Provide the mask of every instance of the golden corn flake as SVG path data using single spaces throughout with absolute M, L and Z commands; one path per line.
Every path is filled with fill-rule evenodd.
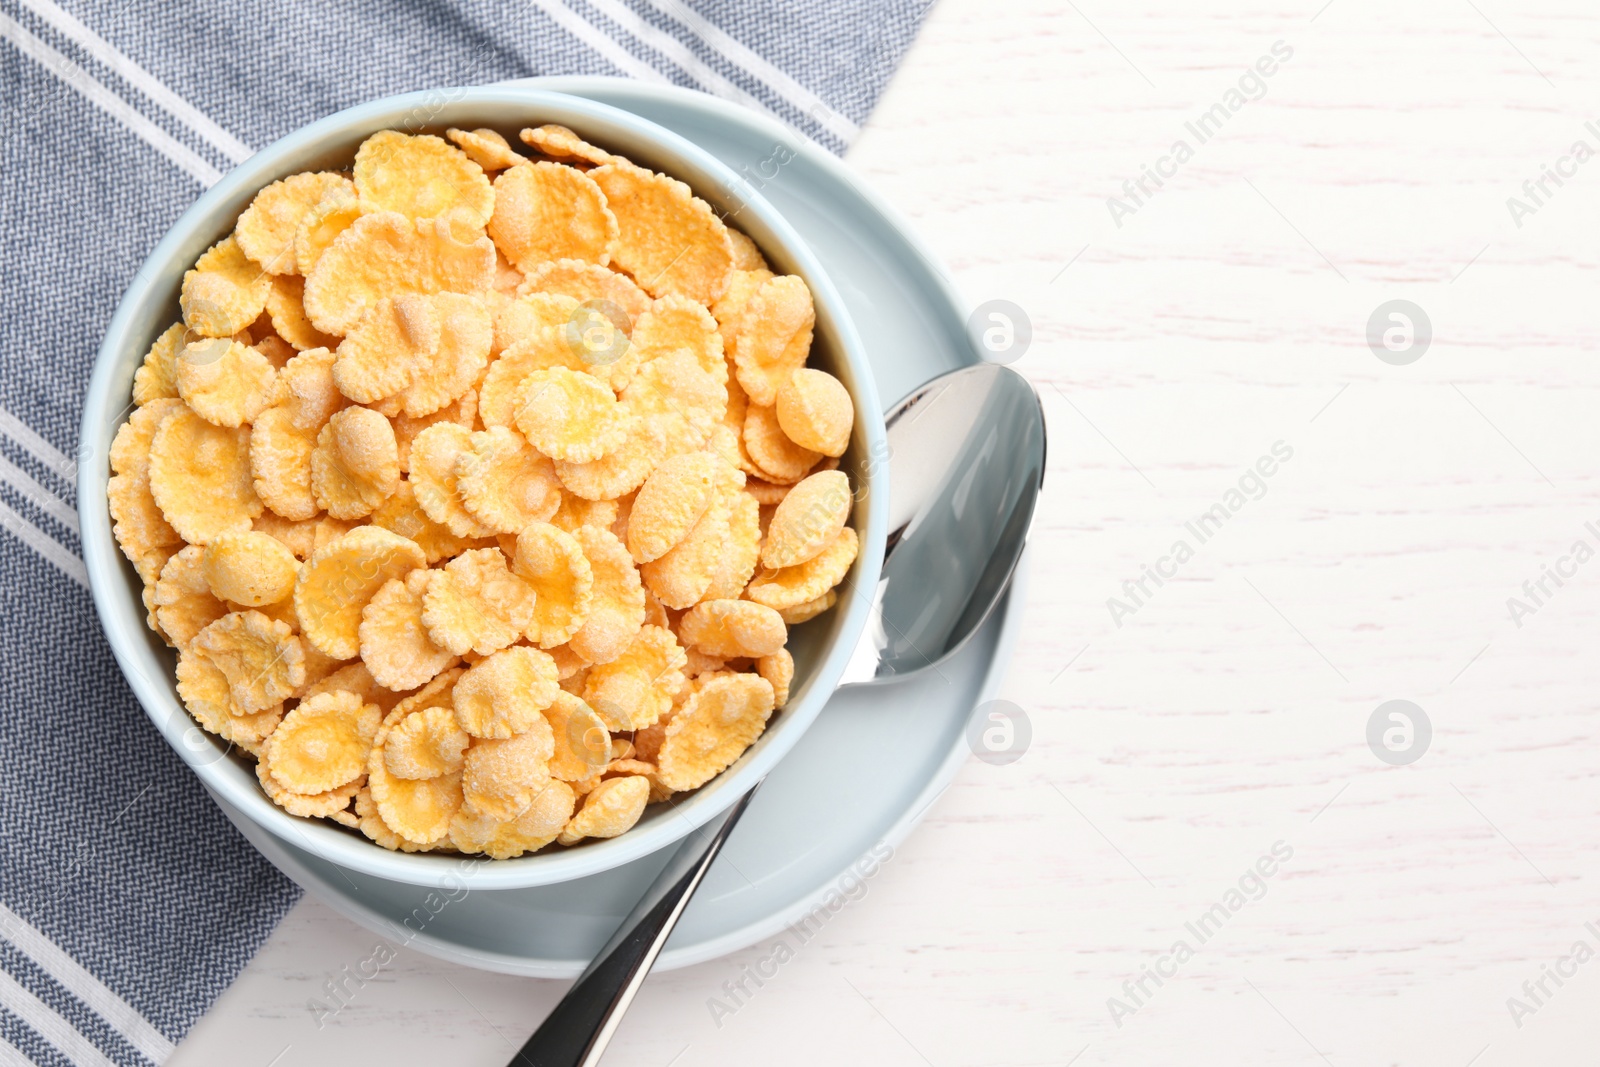
M 249 607 L 257 607 L 276 603 L 292 595 L 299 564 L 293 553 L 276 539 L 266 534 L 250 531 L 234 531 L 217 536 L 203 548 L 202 569 L 206 583 L 217 598 Z
M 490 288 L 494 273 L 495 253 L 493 242 L 470 230 L 460 234 L 448 218 L 414 220 L 393 211 L 380 211 L 361 216 L 330 245 L 307 278 L 303 305 L 313 324 L 322 332 L 342 336 L 353 330 L 365 311 L 383 299 L 447 291 L 480 295 Z
M 348 808 L 351 800 L 360 790 L 361 781 L 359 777 L 332 789 L 317 794 L 303 794 L 290 789 L 279 780 L 273 770 L 273 765 L 263 745 L 256 754 L 258 759 L 256 770 L 258 780 L 271 800 L 292 815 L 309 818 L 332 817 Z
M 431 519 L 418 501 L 412 483 L 403 477 L 396 483 L 396 490 L 367 520 L 373 525 L 380 526 L 416 543 L 423 552 L 429 565 L 481 545 L 480 540 L 456 536 L 446 527 Z
M 777 391 L 776 414 L 780 428 L 789 439 L 804 448 L 830 457 L 840 457 L 848 446 L 854 418 L 854 409 L 848 393 L 838 379 L 824 371 L 802 367 L 793 372 Z
M 370 404 L 393 394 L 409 385 L 438 349 L 441 341 L 441 322 L 433 301 L 426 296 L 413 294 L 391 299 L 384 298 L 365 312 L 356 326 L 338 346 L 333 367 L 333 378 L 342 394 L 359 403 Z
M 361 658 L 377 683 L 395 692 L 417 690 L 455 662 L 455 656 L 432 642 L 422 622 L 423 599 L 431 571 L 420 568 L 411 572 L 403 579 L 391 579 L 374 594 L 363 609 L 358 632 Z
M 579 527 L 587 525 L 608 530 L 618 518 L 619 506 L 616 500 L 603 498 L 589 499 L 568 491 L 564 494 L 562 505 L 549 521 L 553 525 L 567 533 L 575 533 Z
M 621 400 L 641 416 L 666 416 L 669 420 L 675 417 L 688 424 L 694 445 L 698 448 L 724 417 L 727 405 L 726 374 L 715 376 L 702 369 L 689 349 L 681 348 L 642 363 L 629 385 L 620 394 Z
M 365 771 L 369 753 L 382 717 L 378 706 L 362 702 L 356 694 L 342 691 L 323 694 L 303 701 L 289 712 L 267 742 L 267 756 L 273 776 L 288 789 L 301 794 L 317 794 L 355 780 Z
M 697 688 L 666 729 L 656 761 L 661 782 L 675 791 L 697 788 L 732 764 L 762 733 L 775 704 L 772 684 L 758 675 L 742 674 L 715 675 Z
M 650 782 L 639 775 L 604 780 L 586 796 L 582 807 L 572 818 L 556 840 L 562 845 L 571 845 L 585 838 L 612 838 L 620 835 L 633 827 L 642 815 L 650 797 Z
M 150 486 L 151 448 L 154 438 L 165 419 L 184 408 L 180 400 L 170 398 L 156 398 L 139 407 L 118 430 L 110 450 L 111 468 L 115 472 L 108 484 L 108 505 L 114 524 L 113 533 L 124 553 L 130 560 L 136 560 L 159 548 L 183 543 L 179 534 L 166 519 L 152 494 Z
M 187 645 L 205 628 L 228 613 L 228 607 L 212 593 L 205 576 L 203 562 L 204 546 L 186 546 L 169 558 L 161 570 L 151 598 L 161 630 L 180 649 Z
M 262 337 L 249 347 L 265 357 L 276 371 L 280 371 L 297 354 L 297 350 L 274 333 Z M 274 400 L 280 390 L 274 390 Z M 276 378 L 273 383 L 276 387 Z
M 407 779 L 396 776 L 388 770 L 384 756 L 384 742 L 371 750 L 367 765 L 368 785 L 372 801 L 383 824 L 402 840 L 416 846 L 431 846 L 447 837 L 452 819 L 462 807 L 463 797 L 460 771 L 426 779 Z
M 610 531 L 591 526 L 581 526 L 574 533 L 594 574 L 589 616 L 568 644 L 591 665 L 609 662 L 624 652 L 643 624 L 644 612 L 644 592 L 639 575 L 626 548 Z
M 195 646 L 206 654 L 228 680 L 233 701 L 246 713 L 261 711 L 290 697 L 305 683 L 305 664 L 301 641 L 287 624 L 269 618 L 260 612 L 254 610 L 227 614 L 208 625 L 194 637 Z
M 843 472 L 835 470 L 809 475 L 797 484 L 777 507 L 768 527 L 767 536 L 761 551 L 761 564 L 769 569 L 795 566 L 815 557 L 837 538 L 850 513 L 853 497 L 848 478 Z
M 536 796 L 550 781 L 548 761 L 553 752 L 553 740 L 549 725 L 541 716 L 535 716 L 535 721 L 527 731 L 502 739 L 481 739 L 474 742 L 466 754 L 462 780 L 466 807 L 469 812 L 487 815 L 498 820 L 507 821 L 518 816 L 530 806 Z
M 255 418 L 273 398 L 277 372 L 271 361 L 257 350 L 234 341 L 219 338 L 199 340 L 186 346 L 179 355 L 176 367 L 176 377 L 179 394 L 198 415 L 217 426 L 235 428 Z
M 472 432 L 460 425 L 446 422 L 430 426 L 417 435 L 412 444 L 410 458 L 410 478 L 417 500 L 431 520 L 444 526 L 458 537 L 488 537 L 495 531 L 481 523 L 466 509 L 461 498 L 456 472 L 459 458 L 472 453 Z
M 561 690 L 543 713 L 551 728 L 554 748 L 548 765 L 553 778 L 568 782 L 585 780 L 601 773 L 610 756 L 611 738 L 600 716 L 576 695 Z
M 301 225 L 325 198 L 341 193 L 352 197 L 356 190 L 348 178 L 332 172 L 308 172 L 293 175 L 263 188 L 240 216 L 233 233 L 243 254 L 271 275 L 296 274 L 295 237 Z
M 732 495 L 730 503 L 729 537 L 718 562 L 716 573 L 705 595 L 707 599 L 738 599 L 753 576 L 757 567 L 761 545 L 760 505 L 749 492 L 741 491 Z
M 687 184 L 618 159 L 588 173 L 602 191 L 619 229 L 612 258 L 615 266 L 629 274 L 653 297 L 675 292 L 706 306 L 725 291 L 732 268 L 732 247 L 726 228 L 707 203 L 693 195 Z
M 627 543 L 635 563 L 646 563 L 658 558 L 682 541 L 710 504 L 716 491 L 717 458 L 706 452 L 693 452 L 674 457 L 658 465 L 639 490 L 629 517 Z
M 770 509 L 781 503 L 793 486 L 787 484 L 776 484 L 759 477 L 747 477 L 746 490 L 757 502 L 761 508 Z
M 266 310 L 276 334 L 294 348 L 301 351 L 337 346 L 338 338 L 319 332 L 306 315 L 303 304 L 304 278 L 297 274 L 274 276 L 266 302 Z
M 815 312 L 810 291 L 801 278 L 791 275 L 776 277 L 764 282 L 750 298 L 739 326 L 734 352 L 734 363 L 741 385 L 755 404 L 774 405 L 778 390 L 794 371 L 803 366 L 809 353 L 815 322 Z
M 469 392 L 483 374 L 488 362 L 492 338 L 492 321 L 487 306 L 476 297 L 453 293 L 439 293 L 430 298 L 441 326 L 438 348 L 422 363 L 414 378 L 398 396 L 405 414 L 416 419 L 443 409 Z
M 400 476 L 396 441 L 390 422 L 376 411 L 358 406 L 336 412 L 321 430 L 312 457 L 312 491 L 317 504 L 335 518 L 349 520 L 362 518 L 372 513 L 394 492 Z
M 841 582 L 857 556 L 859 545 L 858 537 L 852 528 L 846 526 L 821 553 L 800 565 L 761 573 L 747 586 L 746 595 L 752 601 L 783 611 L 817 599 Z
M 486 172 L 506 169 L 526 161 L 525 157 L 514 151 L 502 135 L 492 129 L 480 128 L 469 131 L 450 127 L 446 132 L 446 136 L 459 147 L 462 152 Z
M 388 772 L 400 778 L 416 780 L 434 778 L 462 771 L 465 760 L 465 754 L 471 739 L 458 725 L 450 708 L 435 706 L 411 712 L 394 723 L 387 731 L 384 742 L 384 759 Z
M 739 230 L 729 227 L 728 231 L 733 253 L 733 264 L 736 270 L 745 271 L 770 270 L 769 266 L 752 239 Z
M 528 807 L 513 820 L 503 821 L 462 809 L 453 819 L 450 830 L 450 843 L 464 854 L 487 854 L 492 859 L 508 859 L 539 850 L 555 840 L 570 818 L 577 796 L 569 785 L 561 781 L 548 781 L 537 792 Z
M 540 263 L 529 270 L 518 289 L 519 294 L 544 293 L 566 295 L 581 304 L 593 301 L 607 301 L 621 309 L 628 318 L 623 332 L 631 334 L 632 328 L 651 305 L 651 298 L 626 276 L 598 264 L 578 259 L 561 259 Z
M 456 478 L 462 504 L 482 525 L 502 534 L 515 534 L 532 523 L 543 523 L 553 515 L 561 503 L 561 488 L 551 460 L 535 451 L 514 431 L 501 427 L 471 434 L 471 449 L 457 459 Z
M 319 430 L 332 414 L 348 405 L 349 401 L 339 390 L 333 374 L 337 352 L 324 348 L 306 350 L 290 360 L 278 374 L 282 405 L 288 408 L 295 425 L 301 429 L 314 432 Z
M 494 335 L 491 350 L 491 356 L 502 357 L 545 330 L 564 327 L 572 318 L 580 302 L 572 297 L 556 293 L 536 292 L 512 298 L 495 300 L 493 306 Z M 511 393 L 528 372 L 554 364 L 537 362 L 532 352 L 505 364 L 491 390 L 495 367 L 506 361 L 503 357 L 490 366 L 490 378 L 485 379 L 485 393 L 504 394 L 503 411 L 494 403 L 489 404 L 501 418 L 486 425 L 510 425 Z
M 153 400 L 178 396 L 176 377 L 176 357 L 186 343 L 187 328 L 181 323 L 176 323 L 162 333 L 151 346 L 135 374 L 133 389 L 133 399 L 136 405 L 147 405 Z
M 731 501 L 719 492 L 681 542 L 656 560 L 643 564 L 640 569 L 642 581 L 669 609 L 685 609 L 695 604 L 705 596 L 718 572 L 722 553 L 730 537 Z
M 821 457 L 819 453 L 808 450 L 791 441 L 780 428 L 773 407 L 751 403 L 747 410 L 744 429 L 743 442 L 748 453 L 766 480 L 781 483 L 798 482 Z
M 613 162 L 620 158 L 584 141 L 568 128 L 554 124 L 548 124 L 535 128 L 525 128 L 519 132 L 520 140 L 545 155 L 564 160 L 578 160 L 592 164 L 603 164 Z
M 380 527 L 368 525 L 355 528 L 318 549 L 302 566 L 295 586 L 294 603 L 302 634 L 309 643 L 336 659 L 353 659 L 360 653 L 359 628 L 363 611 L 373 595 L 391 579 L 404 577 L 413 569 L 425 566 L 425 557 L 417 544 Z
M 247 328 L 262 313 L 271 286 L 270 275 L 242 252 L 234 237 L 229 236 L 215 245 L 197 260 L 194 268 L 185 273 L 180 296 L 180 305 L 185 325 L 203 337 L 227 338 Z
M 177 410 L 162 421 L 151 442 L 149 478 L 150 490 L 164 517 L 185 541 L 201 545 L 223 531 L 249 529 L 251 521 L 263 508 L 254 491 L 249 460 L 250 430 L 247 426 L 233 429 L 212 425 L 191 410 Z
M 728 287 L 723 294 L 710 308 L 718 324 L 725 355 L 731 362 L 751 299 L 762 285 L 774 277 L 770 270 L 760 269 L 737 269 L 731 274 Z
M 563 486 L 571 495 L 595 502 L 614 500 L 636 490 L 662 458 L 671 454 L 664 429 L 666 422 L 662 416 L 639 417 L 629 415 L 627 434 L 620 446 L 600 459 L 586 463 L 557 461 L 554 468 Z M 612 522 L 616 522 L 616 513 L 612 512 Z
M 504 555 L 496 548 L 472 549 L 452 559 L 443 569 L 432 573 L 424 598 L 423 621 L 433 642 L 459 656 L 471 651 L 485 657 L 515 642 L 532 619 L 534 591 L 507 568 Z
M 477 403 L 477 391 L 469 389 L 460 398 L 429 415 L 414 417 L 401 413 L 391 419 L 396 438 L 400 468 L 402 472 L 408 472 L 411 445 L 416 436 L 427 427 L 440 422 L 451 422 L 470 429 L 476 423 Z
M 253 487 L 258 498 L 275 514 L 289 520 L 310 520 L 320 511 L 312 490 L 312 457 L 317 444 L 315 431 L 304 429 L 297 425 L 292 408 L 286 405 L 263 411 L 253 423 L 250 434 L 250 466 Z
M 543 161 L 523 163 L 501 173 L 493 183 L 493 215 L 488 221 L 488 231 L 495 244 L 512 264 L 526 273 L 545 261 L 576 259 L 604 266 L 609 262 L 619 225 L 600 189 L 590 177 L 575 168 L 559 163 Z
M 673 698 L 684 684 L 685 654 L 671 631 L 655 626 L 646 625 L 641 627 L 627 649 L 616 659 L 592 668 L 587 675 L 583 697 L 612 731 L 636 730 L 652 725 L 671 708 Z
M 354 184 L 361 199 L 381 210 L 395 212 L 414 219 L 436 219 L 454 211 L 470 225 L 482 229 L 495 209 L 495 195 L 481 169 L 460 150 L 434 135 L 409 135 L 386 129 L 367 138 L 357 151 L 354 167 Z
M 533 618 L 525 632 L 526 639 L 546 649 L 565 644 L 585 622 L 592 602 L 594 578 L 592 568 L 576 538 L 552 525 L 544 522 L 532 522 L 517 535 L 512 570 L 533 588 L 536 594 Z
M 553 702 L 558 691 L 556 665 L 547 653 L 524 646 L 515 646 L 493 654 L 468 670 L 456 685 L 453 698 L 457 720 L 467 733 L 479 738 L 505 738 L 534 729 L 543 721 L 540 713 Z
M 679 621 L 678 632 L 683 641 L 713 656 L 728 658 L 769 656 L 782 649 L 787 639 L 787 629 L 777 610 L 746 600 L 709 600 L 696 605 L 687 611 Z
M 608 387 L 593 377 L 561 367 L 531 372 L 516 389 L 514 421 L 530 444 L 552 459 L 578 463 L 593 462 L 620 448 L 628 436 L 635 416 L 617 400 Z
M 727 380 L 728 367 L 717 322 L 704 306 L 682 296 L 670 294 L 656 301 L 639 318 L 631 337 L 639 352 L 641 361 L 646 362 L 680 350 L 689 350 L 702 371 L 713 377 L 720 384 Z
M 786 705 L 794 675 L 794 660 L 787 648 L 780 648 L 775 653 L 757 659 L 757 672 L 773 686 L 775 707 L 780 709 Z
M 338 237 L 363 215 L 372 213 L 375 209 L 361 201 L 352 191 L 337 190 L 319 202 L 300 224 L 295 237 L 296 265 L 301 276 L 309 277 L 322 256 Z

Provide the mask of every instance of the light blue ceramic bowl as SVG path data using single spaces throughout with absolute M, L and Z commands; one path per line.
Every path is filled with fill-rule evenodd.
M 885 431 L 871 372 L 844 304 L 810 249 L 750 183 L 690 141 L 622 110 L 558 93 L 518 87 L 473 87 L 400 95 L 343 111 L 289 135 L 245 161 L 201 197 L 161 240 L 134 277 L 106 333 L 89 385 L 80 434 L 79 506 L 85 560 L 101 624 L 124 675 L 152 721 L 208 788 L 267 831 L 336 864 L 379 877 L 420 885 L 457 885 L 461 856 L 393 853 L 338 825 L 292 817 L 266 799 L 256 781 L 250 759 L 196 728 L 175 694 L 174 654 L 146 625 L 139 578 L 114 543 L 105 495 L 110 441 L 129 411 L 132 377 L 150 343 L 179 316 L 177 299 L 183 273 L 205 249 L 227 234 L 259 188 L 294 172 L 348 167 L 360 142 L 378 129 L 441 133 L 448 127 L 497 129 L 513 143 L 522 127 L 557 122 L 600 146 L 680 179 L 753 238 L 777 271 L 803 276 L 813 292 L 818 316 L 811 364 L 834 372 L 850 390 L 857 411 L 851 447 L 840 463 L 861 491 L 852 520 L 863 546 L 834 610 L 794 630 L 790 639 L 797 670 L 790 700 L 751 749 L 721 776 L 673 805 L 653 805 L 636 827 L 620 837 L 474 867 L 474 888 L 505 889 L 550 884 L 597 873 L 655 852 L 715 817 L 764 776 L 798 741 L 833 691 L 870 614 L 884 549 L 888 497 Z

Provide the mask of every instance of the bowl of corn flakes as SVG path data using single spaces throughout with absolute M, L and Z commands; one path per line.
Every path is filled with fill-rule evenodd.
M 133 279 L 100 348 L 84 409 L 79 487 L 85 558 L 102 627 L 136 698 L 203 785 L 263 828 L 340 866 L 407 883 L 451 885 L 469 860 L 475 887 L 512 889 L 586 876 L 662 849 L 727 808 L 791 749 L 831 694 L 871 613 L 887 525 L 886 439 L 869 367 L 840 299 L 811 251 L 750 183 L 687 140 L 620 109 L 537 89 L 486 86 L 397 96 L 344 111 L 288 135 L 230 172 L 178 220 Z

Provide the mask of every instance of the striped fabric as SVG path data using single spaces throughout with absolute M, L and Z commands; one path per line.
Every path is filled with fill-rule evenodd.
M 5 679 L 0 738 L 0 1064 L 160 1064 L 256 950 L 299 893 L 236 834 L 138 709 L 100 634 L 86 586 L 73 493 L 78 463 L 106 463 L 105 456 L 76 455 L 80 404 L 99 339 L 129 279 L 154 243 L 199 193 L 256 149 L 325 114 L 384 94 L 545 74 L 605 74 L 696 88 L 768 113 L 839 153 L 851 143 L 926 11 L 925 0 L 528 0 L 417 0 L 404 4 L 332 0 L 241 0 L 223 5 L 171 0 L 0 0 L 0 176 L 6 248 L 0 298 L 0 568 L 7 608 L 0 616 Z

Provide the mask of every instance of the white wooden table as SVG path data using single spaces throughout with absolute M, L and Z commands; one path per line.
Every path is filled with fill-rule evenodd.
M 1035 342 L 1017 366 L 1039 384 L 1051 422 L 1051 463 L 1027 624 L 1005 693 L 1032 716 L 1033 748 L 1009 767 L 972 762 L 892 863 L 736 1016 L 715 1022 L 707 1003 L 766 947 L 650 980 L 606 1061 L 612 1064 L 1426 1064 L 1447 1067 L 1592 1063 L 1600 1029 L 1600 900 L 1598 894 L 1600 562 L 1567 558 L 1577 540 L 1600 549 L 1600 366 L 1596 366 L 1600 162 L 1563 161 L 1578 139 L 1600 152 L 1600 21 L 1591 3 L 1271 1 L 1265 3 L 942 0 L 848 161 L 908 214 L 973 299 L 1010 298 L 1031 313 Z M 331 975 L 369 955 L 373 937 L 307 899 L 188 1039 L 173 1064 L 501 1064 L 563 992 L 564 982 L 504 979 L 406 953 L 321 1030 L 307 1005 Z M 1410 299 L 1432 319 L 1432 347 L 1408 366 L 1380 361 L 1365 339 L 1367 318 L 1389 299 Z M 1380 762 L 1365 738 L 1374 708 L 1396 697 L 1420 704 L 1433 725 L 1432 745 L 1409 766 Z M 1213 112 L 1204 144 L 1190 130 L 1277 41 L 1292 52 L 1237 111 Z M 1174 574 L 1134 602 L 1122 589 L 1148 566 Z M 1185 525 L 1220 502 L 1226 521 L 1202 543 Z M 1279 442 L 1293 454 L 1256 485 L 1247 472 Z M 1571 174 L 1532 202 L 1521 185 L 1559 167 Z M 1257 883 L 1251 869 L 1278 844 L 1290 857 Z M 1559 565 L 1568 575 L 1532 600 L 1522 589 Z M 1127 198 L 1146 166 L 1170 175 Z M 1513 622 L 1508 597 L 1534 610 Z

